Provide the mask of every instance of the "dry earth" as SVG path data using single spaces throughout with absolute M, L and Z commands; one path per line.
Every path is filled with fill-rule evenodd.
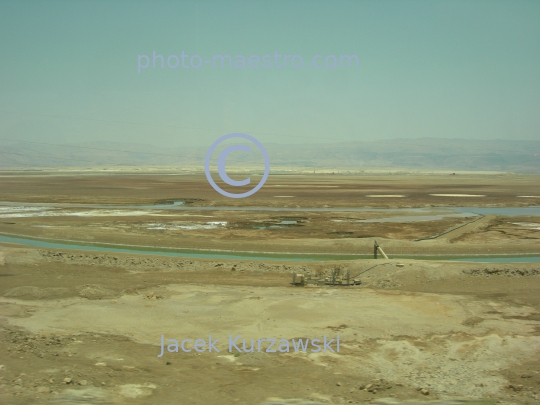
M 463 398 L 521 404 L 538 403 L 540 388 L 540 269 L 537 264 L 486 264 L 404 261 L 399 268 L 396 261 L 366 260 L 346 263 L 352 273 L 359 275 L 363 285 L 352 287 L 290 287 L 291 272 L 316 273 L 330 269 L 334 263 L 267 263 L 240 261 L 183 260 L 123 254 L 97 254 L 85 252 L 14 248 L 5 246 L 1 249 L 1 344 L 5 351 L 2 362 L 3 402 L 11 404 L 178 404 L 239 403 L 243 404 L 282 403 L 359 403 L 384 398 L 417 403 L 433 400 L 451 402 Z M 228 353 L 227 335 L 240 335 L 249 340 L 270 337 L 291 339 L 341 335 L 340 353 Z M 159 359 L 161 333 L 168 339 L 220 338 L 220 353 L 166 353 Z
M 540 270 L 538 263 L 481 264 L 401 259 L 341 261 L 363 284 L 352 287 L 291 287 L 291 273 L 326 274 L 339 262 L 297 262 L 238 260 L 194 260 L 147 255 L 91 252 L 66 249 L 35 249 L 0 243 L 0 404 L 336 404 L 348 403 L 457 405 L 462 404 L 539 404 L 540 392 Z M 5 172 L 0 175 L 0 201 L 28 203 L 27 212 L 41 215 L 10 215 L 9 208 L 0 212 L 0 233 L 54 239 L 149 246 L 260 252 L 371 254 L 375 237 L 391 257 L 401 254 L 460 255 L 519 253 L 539 254 L 539 217 L 489 215 L 482 218 L 448 217 L 418 222 L 365 222 L 390 217 L 404 216 L 404 212 L 335 212 L 161 211 L 79 208 L 34 209 L 30 203 L 151 204 L 183 200 L 192 206 L 246 205 L 276 207 L 431 207 L 430 215 L 439 215 L 443 206 L 522 206 L 540 204 L 540 183 L 538 176 L 506 174 L 482 175 L 472 173 L 380 175 L 274 175 L 254 198 L 239 200 L 222 198 L 197 174 L 174 175 L 141 170 L 140 174 L 97 173 Z M 227 352 L 228 335 L 241 335 L 249 341 L 266 338 L 300 339 L 340 336 L 340 353 L 264 352 L 244 353 Z M 220 353 L 160 353 L 160 339 L 208 339 L 209 334 L 220 340 Z M 449 231 L 433 240 L 413 241 Z
M 103 243 L 144 247 L 159 247 L 194 250 L 219 250 L 235 252 L 308 253 L 335 255 L 372 255 L 374 238 L 392 255 L 428 255 L 442 257 L 452 255 L 513 254 L 540 254 L 540 221 L 538 217 L 524 216 L 515 217 L 490 215 L 483 217 L 448 217 L 429 221 L 407 222 L 362 222 L 384 217 L 403 217 L 404 212 L 328 213 L 308 212 L 301 215 L 286 212 L 277 214 L 265 213 L 210 211 L 171 212 L 163 211 L 142 211 L 141 215 L 133 216 L 131 211 L 109 211 L 85 209 L 83 217 L 80 210 L 56 209 L 38 212 L 34 217 L 35 212 L 29 212 L 0 214 L 0 233 L 15 236 L 28 236 L 57 241 Z M 452 231 L 432 239 L 414 241 L 423 238 L 428 238 L 448 231 Z M 406 215 L 412 217 L 426 215 L 413 212 Z M 52 212 L 56 216 L 40 216 Z
M 55 202 L 121 204 L 150 204 L 166 201 L 188 200 L 199 206 L 226 206 L 331 207 L 366 206 L 379 207 L 476 206 L 517 206 L 540 205 L 540 183 L 538 175 L 515 174 L 510 173 L 480 174 L 470 172 L 451 174 L 400 172 L 393 174 L 271 174 L 262 189 L 249 198 L 233 199 L 222 196 L 211 188 L 204 174 L 188 173 L 177 174 L 173 172 L 158 173 L 140 167 L 136 172 L 118 173 L 100 170 L 78 172 L 30 171 L 26 173 L 5 171 L 0 173 L 1 196 L 0 201 L 36 202 Z M 238 193 L 250 190 L 253 186 L 246 186 L 245 190 L 239 186 L 227 191 Z M 230 173 L 231 178 L 242 179 L 249 177 L 244 173 L 236 174 Z M 255 174 L 252 179 L 253 185 L 259 181 Z M 225 188 L 224 184 L 216 180 L 217 184 Z M 402 197 L 384 197 L 389 195 Z
M 316 253 L 369 255 L 375 237 L 394 254 L 429 255 L 540 254 L 538 217 L 488 216 L 435 239 L 418 242 L 413 241 L 433 236 L 466 224 L 476 218 L 451 216 L 441 207 L 456 206 L 489 207 L 540 205 L 540 178 L 534 175 L 459 173 L 455 174 L 349 175 L 309 174 L 271 175 L 265 186 L 255 196 L 245 199 L 228 199 L 214 191 L 203 176 L 195 174 L 159 174 L 141 169 L 141 173 L 100 173 L 92 172 L 73 174 L 48 172 L 36 173 L 4 172 L 0 177 L 1 201 L 31 203 L 135 204 L 154 204 L 184 200 L 189 207 L 206 207 L 235 205 L 290 208 L 307 207 L 365 207 L 396 208 L 394 212 L 298 212 L 194 210 L 184 211 L 131 209 L 61 208 L 30 206 L 28 211 L 13 213 L 0 206 L 0 233 L 31 236 L 51 239 L 202 250 L 207 249 L 252 252 Z M 426 216 L 438 216 L 421 221 L 399 220 L 403 216 L 411 218 Z M 404 208 L 428 208 L 430 212 L 396 211 Z M 371 222 L 390 217 L 391 222 Z

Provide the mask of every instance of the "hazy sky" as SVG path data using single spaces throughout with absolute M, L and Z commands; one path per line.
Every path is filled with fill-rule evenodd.
M 540 1 L 230 1 L 1 1 L 0 6 L 0 137 L 55 142 L 109 141 L 147 143 L 163 146 L 208 145 L 226 133 L 241 132 L 255 136 L 262 142 L 319 142 L 429 137 L 480 139 L 539 139 L 540 124 Z M 213 68 L 210 62 L 215 54 L 273 56 L 276 51 L 280 55 L 301 55 L 306 66 L 316 54 L 324 68 Z M 358 68 L 327 68 L 324 61 L 327 55 L 358 55 Z M 167 66 L 168 55 L 180 56 L 183 50 L 188 68 Z M 138 73 L 138 55 L 150 55 L 150 66 Z M 153 51 L 164 56 L 164 67 L 151 68 Z M 197 69 L 189 65 L 191 56 L 200 54 L 203 65 Z

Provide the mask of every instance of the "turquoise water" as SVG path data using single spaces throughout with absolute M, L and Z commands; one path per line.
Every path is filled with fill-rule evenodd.
M 500 257 L 478 258 L 472 258 L 452 259 L 453 261 L 472 262 L 486 262 L 505 263 L 509 263 L 532 262 L 540 262 L 540 256 L 528 256 L 526 257 Z
M 226 259 L 268 261 L 270 260 L 285 261 L 300 261 L 349 260 L 369 259 L 374 257 L 371 255 L 339 255 L 317 254 L 295 254 L 287 255 L 282 253 L 272 254 L 243 253 L 238 254 L 223 252 L 206 252 L 186 250 L 130 246 L 121 247 L 117 245 L 97 244 L 80 244 L 73 242 L 49 241 L 31 238 L 16 237 L 0 234 L 0 242 L 10 243 L 41 248 L 62 249 L 68 249 L 117 253 L 130 253 L 201 259 Z M 517 256 L 511 257 L 507 256 L 475 257 L 425 256 L 398 255 L 390 257 L 395 259 L 406 258 L 421 260 L 442 260 L 476 262 L 540 262 L 540 256 Z
M 434 211 L 447 210 L 454 214 L 431 216 L 405 216 L 368 220 L 364 222 L 402 222 L 440 219 L 439 217 L 452 216 L 491 215 L 521 215 L 540 216 L 540 207 L 511 207 L 495 208 L 473 207 L 437 207 L 415 208 L 373 208 L 369 207 L 311 208 L 235 207 L 206 207 L 186 206 L 180 201 L 171 204 L 113 206 L 109 205 L 75 204 L 43 204 L 21 203 L 0 203 L 0 207 L 33 207 L 31 206 L 62 208 L 84 208 L 126 210 L 141 209 L 146 210 L 233 211 L 266 211 L 327 212 L 370 212 L 368 211 L 430 213 Z M 239 259 L 296 261 L 346 260 L 369 259 L 373 255 L 289 254 L 280 253 L 274 254 L 251 253 L 247 252 L 237 253 L 201 251 L 185 249 L 159 248 L 76 242 L 54 241 L 5 235 L 0 235 L 0 242 L 12 243 L 41 248 L 72 249 L 107 252 L 148 254 L 190 258 L 217 259 Z M 393 258 L 410 258 L 422 260 L 440 260 L 486 262 L 540 262 L 540 256 L 490 256 L 482 257 L 428 256 L 394 255 Z M 282 221 L 283 225 L 288 225 L 294 221 Z
M 451 212 L 469 213 L 483 215 L 493 214 L 498 215 L 514 216 L 521 215 L 540 216 L 540 206 L 526 207 L 506 207 L 496 208 L 474 207 L 435 207 L 413 208 L 383 208 L 361 207 L 302 207 L 298 208 L 272 207 L 231 207 L 211 206 L 201 207 L 183 204 L 183 202 L 179 201 L 172 204 L 136 205 L 106 205 L 84 204 L 56 203 L 26 203 L 6 202 L 0 203 L 0 206 L 13 207 L 30 207 L 35 206 L 57 208 L 77 208 L 129 210 L 137 209 L 148 210 L 210 211 L 256 211 L 289 212 L 414 212 L 429 213 L 434 211 L 447 210 Z
M 70 249 L 117 253 L 130 253 L 155 255 L 190 258 L 207 259 L 233 259 L 244 260 L 248 259 L 257 260 L 305 261 L 337 259 L 349 260 L 363 258 L 360 256 L 340 256 L 320 255 L 316 257 L 312 257 L 309 255 L 294 255 L 286 256 L 282 254 L 274 254 L 263 255 L 255 253 L 242 253 L 242 255 L 224 252 L 214 253 L 192 251 L 162 248 L 141 248 L 134 246 L 118 247 L 118 245 L 94 244 L 84 244 L 46 241 L 38 239 L 7 236 L 5 235 L 0 235 L 0 242 L 11 243 L 40 248 L 63 249 Z
M 483 215 L 493 215 L 516 216 L 540 216 L 540 207 L 536 206 L 532 207 L 503 207 L 499 208 L 477 207 L 449 207 L 448 209 L 460 212 L 473 213 Z

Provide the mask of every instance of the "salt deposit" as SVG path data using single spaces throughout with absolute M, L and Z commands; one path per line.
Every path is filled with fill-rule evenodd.
M 146 224 L 146 229 L 151 230 L 188 230 L 211 229 L 215 229 L 226 226 L 228 222 L 220 221 L 211 221 L 213 222 L 197 223 L 174 224 L 152 223 Z
M 529 229 L 540 230 L 540 223 L 523 223 L 519 222 L 517 223 L 513 223 L 511 224 L 527 227 L 529 227 Z
M 50 208 L 42 207 L 0 207 L 0 218 L 12 218 L 35 217 L 45 217 L 68 216 L 89 217 L 112 216 L 161 216 L 161 214 L 156 214 L 146 210 L 100 210 L 78 211 L 74 212 L 72 211 L 54 210 Z
M 465 194 L 430 194 L 431 196 L 450 197 L 485 197 L 485 195 L 481 195 Z

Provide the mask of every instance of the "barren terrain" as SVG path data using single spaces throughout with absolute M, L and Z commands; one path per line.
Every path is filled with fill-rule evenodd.
M 396 258 L 402 255 L 423 256 L 540 254 L 538 215 L 500 215 L 454 216 L 443 206 L 512 207 L 539 204 L 540 193 L 538 177 L 521 175 L 447 175 L 359 176 L 323 175 L 272 177 L 255 199 L 225 200 L 196 175 L 176 176 L 153 174 L 4 174 L 1 180 L 0 233 L 52 240 L 183 249 L 263 252 L 350 255 L 372 256 L 374 238 L 385 248 L 391 259 L 304 261 L 271 260 L 203 259 L 65 249 L 35 248 L 8 243 L 0 243 L 0 345 L 4 350 L 0 363 L 1 404 L 340 404 L 344 403 L 415 404 L 534 404 L 540 402 L 540 268 L 538 263 L 474 263 Z M 263 338 L 294 339 L 340 338 L 340 352 L 265 352 L 241 353 L 227 350 L 228 335 L 241 335 L 248 343 Z M 362 283 L 355 286 L 291 286 L 292 274 L 327 275 L 339 265 Z M 165 339 L 220 339 L 219 352 L 166 352 L 159 358 L 162 334 Z M 269 207 L 381 207 L 390 211 L 224 211 L 218 207 L 230 205 Z M 134 207 L 182 200 L 188 207 L 216 207 L 212 209 L 169 210 Z M 59 206 L 47 205 L 56 203 L 113 205 L 118 208 Z M 404 211 L 399 208 L 427 208 L 428 212 Z
M 353 174 L 311 173 L 299 170 L 286 174 L 271 174 L 262 189 L 249 198 L 233 199 L 222 196 L 212 189 L 204 175 L 195 171 L 180 172 L 176 170 L 147 170 L 141 169 L 119 172 L 113 170 L 0 172 L 1 193 L 0 201 L 99 204 L 153 204 L 158 202 L 187 200 L 198 206 L 260 206 L 293 207 L 338 207 L 363 206 L 396 208 L 403 207 L 449 206 L 523 206 L 540 204 L 539 175 L 505 173 L 485 174 L 470 172 L 420 173 L 412 171 L 400 171 L 390 174 Z M 251 178 L 251 184 L 244 187 L 225 188 L 224 183 L 215 179 L 217 184 L 227 190 L 236 193 L 248 191 L 259 181 L 260 176 L 241 172 L 229 174 L 236 179 Z

